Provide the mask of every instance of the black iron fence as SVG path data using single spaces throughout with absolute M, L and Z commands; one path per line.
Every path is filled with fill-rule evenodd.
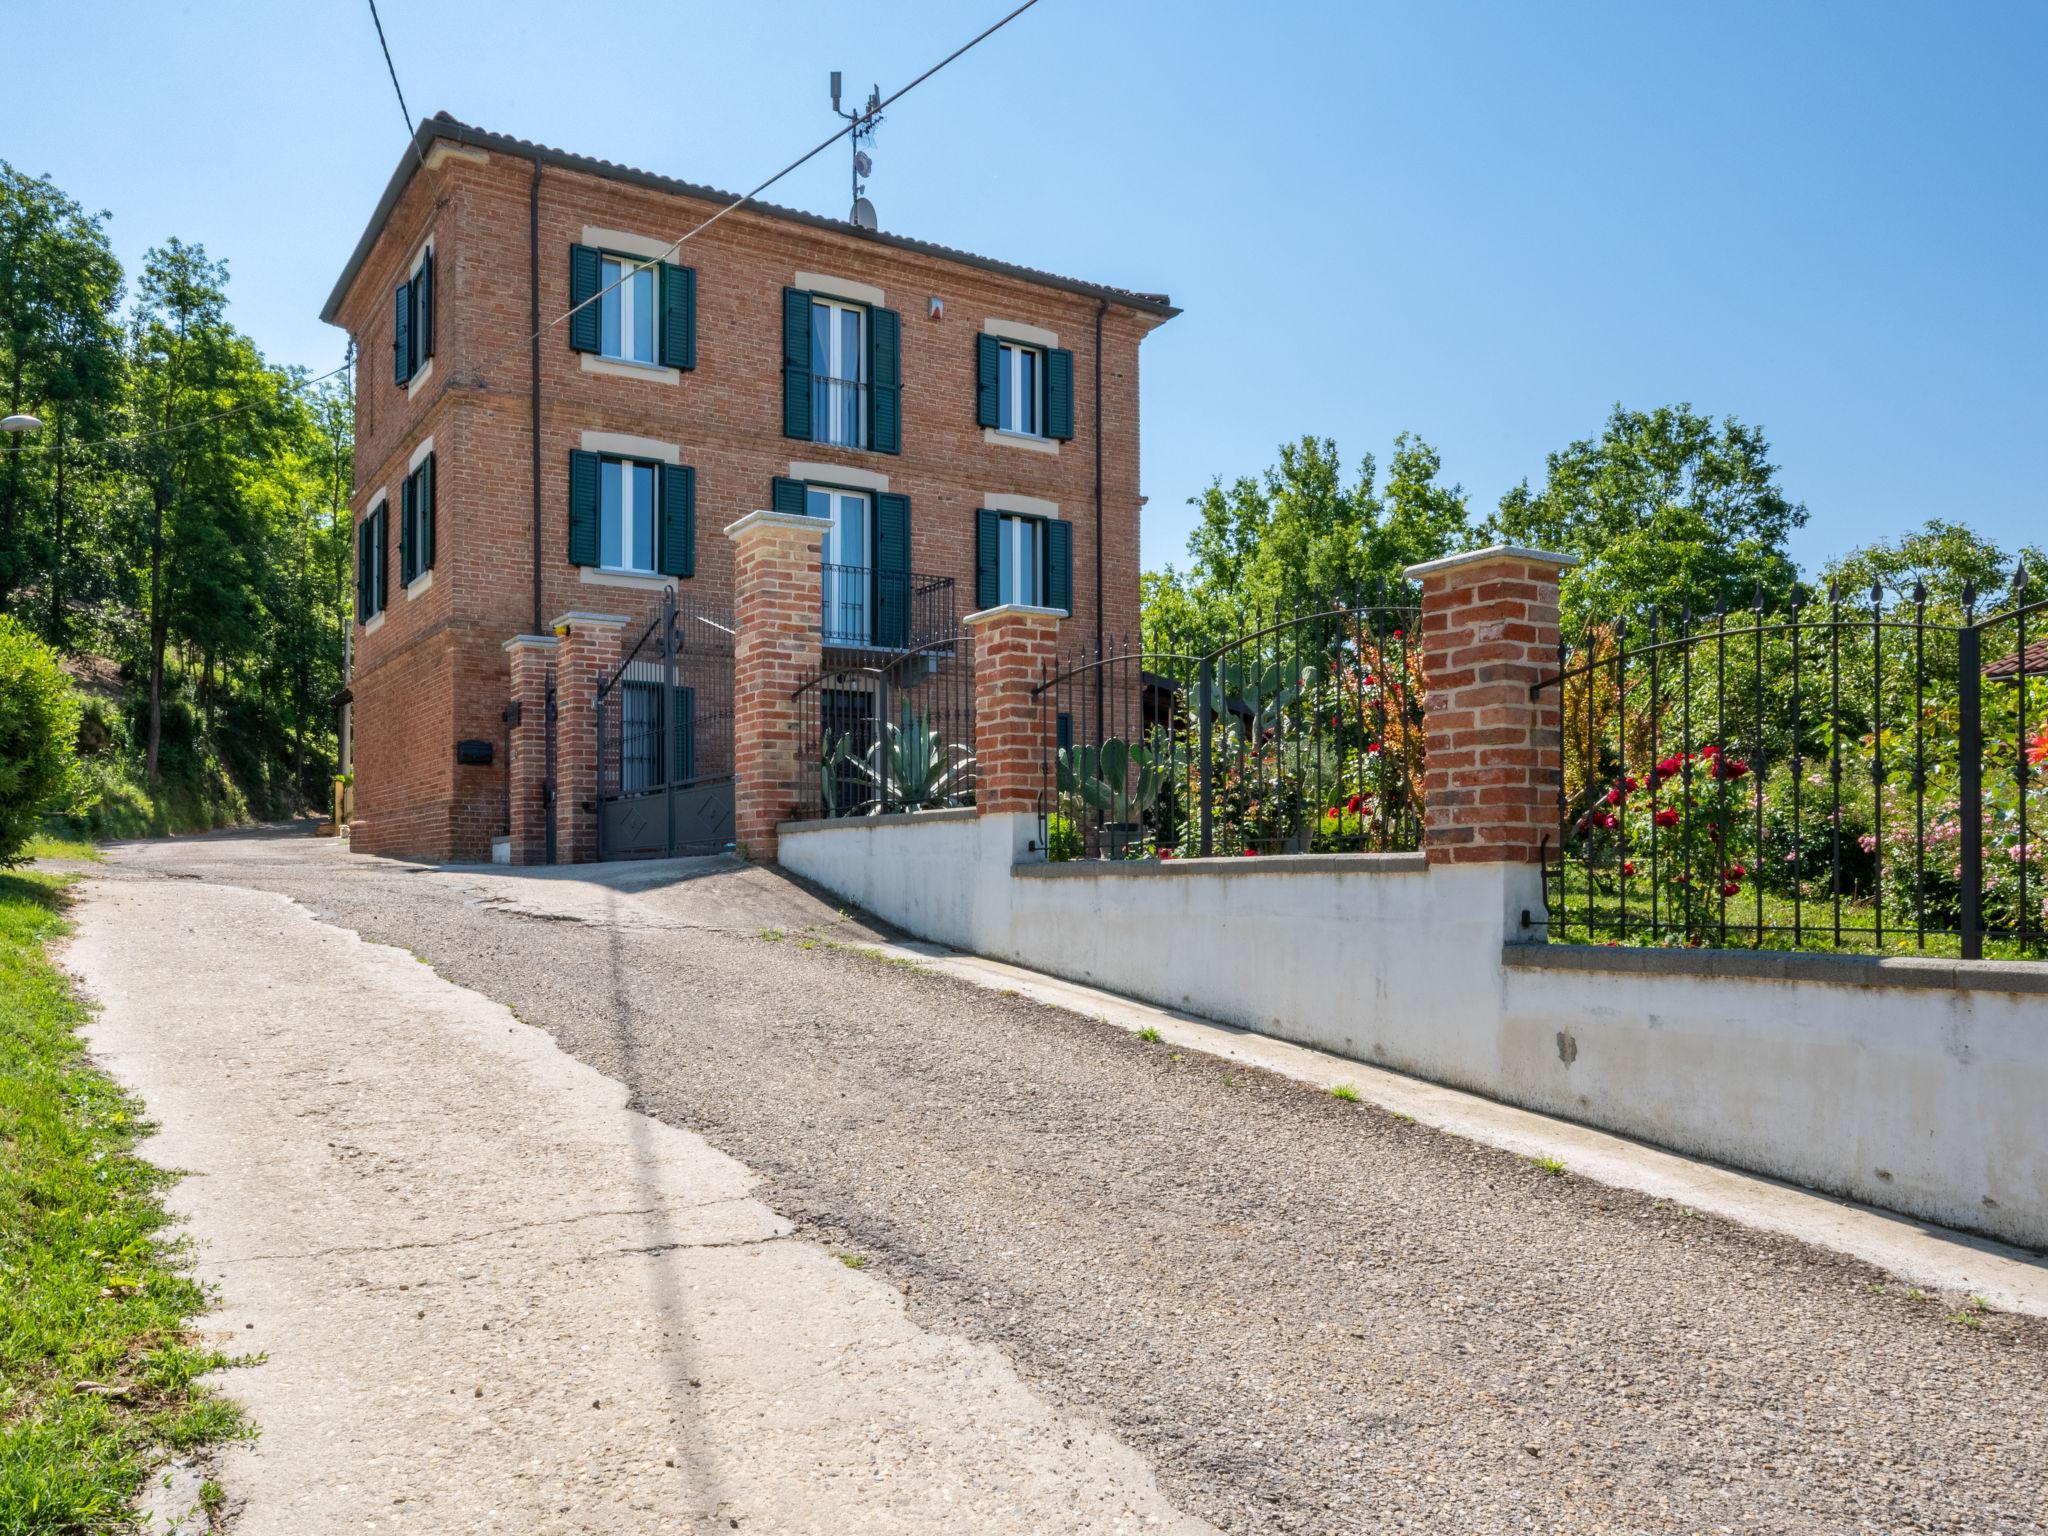
M 1203 649 L 1162 632 L 1142 642 L 1074 655 L 1035 689 L 1050 743 L 1040 797 L 1041 843 L 1051 859 L 1234 856 L 1411 850 L 1421 845 L 1423 696 L 1413 594 L 1405 589 L 1367 604 L 1340 601 L 1246 618 L 1237 635 Z
M 954 579 L 947 577 L 827 563 L 821 567 L 821 639 L 826 648 L 900 650 L 922 646 L 952 637 L 959 628 Z
M 1548 937 L 1558 941 L 1917 952 L 2035 958 L 2048 954 L 2048 847 L 2041 844 L 2048 786 L 2048 602 L 2029 601 L 2022 569 L 2002 610 L 1980 619 L 1970 591 L 1957 611 L 1932 606 L 1925 588 L 1799 598 L 1783 612 L 1749 611 L 1633 630 L 1621 622 L 1597 627 L 1560 653 L 1558 674 L 1537 686 L 1561 691 L 1564 745 L 1558 833 L 1545 848 Z
M 974 674 L 971 638 L 963 634 L 938 638 L 865 666 L 827 666 L 795 690 L 803 755 L 797 817 L 840 817 L 972 805 L 974 793 Z

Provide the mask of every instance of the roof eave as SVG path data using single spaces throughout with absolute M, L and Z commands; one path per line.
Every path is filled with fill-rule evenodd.
M 439 114 L 422 119 L 319 315 L 325 323 L 339 324 L 339 311 L 391 214 L 437 139 L 714 203 L 731 203 L 738 195 L 493 133 Z M 1162 323 L 1182 313 L 1166 296 L 1140 293 L 1062 277 L 908 237 L 863 229 L 845 221 L 777 205 L 754 202 L 750 211 L 898 249 L 908 250 L 1125 307 Z

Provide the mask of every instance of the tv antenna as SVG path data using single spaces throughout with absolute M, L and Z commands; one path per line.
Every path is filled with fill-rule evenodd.
M 832 111 L 855 126 L 850 136 L 852 201 L 850 220 L 857 226 L 871 230 L 879 228 L 874 206 L 864 194 L 866 189 L 865 178 L 872 174 L 873 164 L 870 154 L 862 146 L 864 140 L 871 140 L 875 130 L 883 120 L 880 111 L 881 99 L 878 85 L 874 86 L 864 107 L 851 111 L 842 108 L 842 72 L 834 70 L 830 77 Z

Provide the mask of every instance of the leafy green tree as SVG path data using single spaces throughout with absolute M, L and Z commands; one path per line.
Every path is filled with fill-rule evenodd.
M 0 868 L 20 862 L 23 849 L 45 812 L 70 809 L 65 803 L 76 777 L 75 744 L 80 722 L 80 704 L 55 652 L 10 616 L 0 615 Z
M 1144 575 L 1143 608 L 1148 636 L 1177 635 L 1176 645 L 1212 649 L 1238 627 L 1261 616 L 1336 600 L 1368 600 L 1381 583 L 1394 589 L 1405 566 L 1470 545 L 1474 536 L 1462 487 L 1441 484 L 1441 456 L 1421 439 L 1405 433 L 1396 438 L 1384 488 L 1373 455 L 1362 458 L 1357 476 L 1347 482 L 1334 440 L 1309 437 L 1279 447 L 1279 463 L 1258 477 L 1243 476 L 1226 486 L 1220 478 L 1191 503 L 1199 510 L 1185 573 L 1172 566 Z
M 103 230 L 104 214 L 90 214 L 46 178 L 31 178 L 0 160 L 0 385 L 7 415 L 28 411 L 42 417 L 46 428 L 35 445 L 11 442 L 0 478 L 0 612 L 9 609 L 25 585 L 43 588 L 42 628 L 52 640 L 61 640 L 65 624 L 65 579 L 79 544 L 80 488 L 68 446 L 76 437 L 101 435 L 119 398 L 121 351 L 117 313 L 122 274 Z
M 1930 616 L 1954 623 L 1963 611 L 1965 588 L 1973 588 L 1979 617 L 2011 599 L 2013 575 L 2024 563 L 2028 601 L 2048 595 L 2048 557 L 2038 545 L 2025 548 L 2016 556 L 1961 523 L 1934 518 L 1919 529 L 1892 540 L 1877 541 L 1844 554 L 1823 567 L 1821 588 L 1834 582 L 1846 601 L 1866 603 L 1874 583 L 1883 589 L 1888 603 L 1909 601 L 1917 583 L 1925 588 Z
M 1567 634 L 1580 634 L 1591 624 L 1658 613 L 1667 620 L 1713 613 L 1719 604 L 1746 607 L 1760 590 L 1773 608 L 1788 600 L 1797 571 L 1784 546 L 1808 516 L 1804 506 L 1790 501 L 1779 486 L 1763 432 L 1729 417 L 1718 423 L 1682 404 L 1643 412 L 1616 406 L 1597 440 L 1582 440 L 1548 456 L 1544 484 L 1533 491 L 1527 480 L 1507 493 L 1485 527 L 1489 540 L 1575 553 L 1581 563 L 1565 575 L 1561 601 Z

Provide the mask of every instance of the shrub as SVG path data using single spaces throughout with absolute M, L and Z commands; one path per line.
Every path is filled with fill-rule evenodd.
M 58 663 L 57 653 L 8 616 L 0 616 L 0 868 L 22 862 L 24 847 L 46 812 L 70 809 L 77 787 L 75 748 L 82 714 L 79 699 Z
M 1048 856 L 1050 861 L 1058 862 L 1079 859 L 1085 854 L 1084 837 L 1074 821 L 1065 816 L 1055 814 L 1048 819 Z

